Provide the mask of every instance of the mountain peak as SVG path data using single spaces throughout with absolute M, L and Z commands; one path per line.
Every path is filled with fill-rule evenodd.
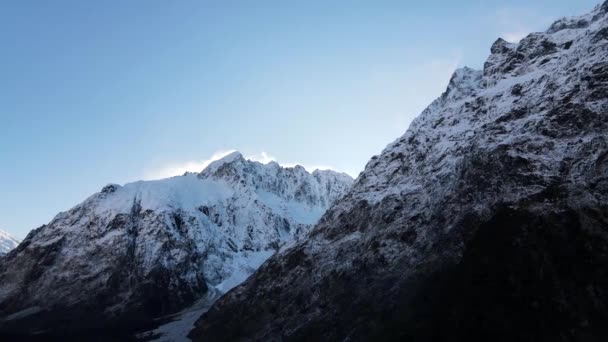
M 118 322 L 121 317 L 136 317 L 141 321 L 179 311 L 200 299 L 205 300 L 228 290 L 242 281 L 284 244 L 293 243 L 304 237 L 331 204 L 350 189 L 353 180 L 336 175 L 314 176 L 300 167 L 289 168 L 273 163 L 264 164 L 246 160 L 240 152 L 233 152 L 210 164 L 201 173 L 152 181 L 140 181 L 119 186 L 111 184 L 72 209 L 56 216 L 50 223 L 30 233 L 24 245 L 3 258 L 0 273 L 0 331 L 26 317 L 6 323 L 4 317 L 34 306 L 44 308 L 43 318 L 36 322 L 42 330 L 56 329 L 53 315 L 59 311 L 77 315 L 82 325 L 67 327 L 76 330 Z M 94 303 L 94 308 L 87 312 L 79 311 L 85 303 Z M 35 330 L 30 324 L 26 329 Z M 9 307 L 8 303 L 18 303 Z
M 464 67 L 455 70 L 450 80 L 446 91 L 442 97 L 445 100 L 451 100 L 465 96 L 469 96 L 476 91 L 480 87 L 480 83 L 482 76 L 482 72 L 468 67 Z
M 12 236 L 12 235 L 5 231 L 0 229 L 0 256 L 5 254 L 16 247 L 21 242 Z
M 226 166 L 231 165 L 235 166 L 236 165 L 247 161 L 240 152 L 234 151 L 217 160 L 213 161 L 198 174 L 199 178 L 203 178 L 207 177 L 211 175 L 215 175 L 221 170 L 225 168 Z
M 243 154 L 238 151 L 234 151 L 221 158 L 216 161 L 220 162 L 219 161 L 226 163 L 232 162 L 237 160 L 244 159 Z
M 517 46 L 517 44 L 515 43 L 511 43 L 502 38 L 498 38 L 492 45 L 490 50 L 492 54 L 506 53 L 507 52 L 511 49 Z
M 205 170 L 210 169 L 216 169 L 220 167 L 222 165 L 232 163 L 236 161 L 245 160 L 245 159 L 242 154 L 238 151 L 234 151 L 217 160 L 214 161 L 208 165 L 205 169 Z

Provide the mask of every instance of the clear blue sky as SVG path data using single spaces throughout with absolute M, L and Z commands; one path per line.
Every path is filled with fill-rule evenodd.
M 22 239 L 31 229 L 49 221 L 58 211 L 65 211 L 109 183 L 123 183 L 164 174 L 162 170 L 181 165 L 196 165 L 219 151 L 238 149 L 246 155 L 270 154 L 280 163 L 300 163 L 306 166 L 324 165 L 356 175 L 368 160 L 405 131 L 412 118 L 443 90 L 454 67 L 466 65 L 480 69 L 492 43 L 498 36 L 516 39 L 526 32 L 543 30 L 557 17 L 582 13 L 594 7 L 600 0 L 420 1 L 165 1 L 37 1 L 15 0 L 0 3 L 0 227 Z

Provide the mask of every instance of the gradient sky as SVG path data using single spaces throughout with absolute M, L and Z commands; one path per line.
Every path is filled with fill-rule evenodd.
M 235 149 L 261 160 L 276 159 L 279 163 L 329 167 L 357 175 L 367 161 L 404 132 L 412 119 L 443 91 L 454 68 L 465 65 L 480 69 L 496 37 L 517 40 L 528 32 L 543 30 L 559 16 L 579 14 L 592 9 L 600 0 L 408 1 L 263 1 L 80 1 L 6 0 L 0 4 L 0 227 L 23 239 L 28 231 L 51 220 L 59 211 L 65 211 L 108 184 L 162 177 L 185 169 L 201 167 L 212 155 Z

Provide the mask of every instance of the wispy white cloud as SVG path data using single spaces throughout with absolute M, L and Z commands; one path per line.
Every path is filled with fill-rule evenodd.
M 521 8 L 499 8 L 494 17 L 494 21 L 501 32 L 500 35 L 503 39 L 513 43 L 517 43 L 526 36 L 533 31 L 532 22 L 532 15 L 530 10 L 523 11 Z
M 529 34 L 533 32 L 544 30 L 551 22 L 553 20 L 552 16 L 539 12 L 538 7 L 526 6 L 522 6 L 518 7 L 503 7 L 498 9 L 490 18 L 499 31 L 502 38 L 510 42 L 516 43 L 518 42 Z
M 513 43 L 517 43 L 522 39 L 526 37 L 531 31 L 532 30 L 520 30 L 522 31 L 506 32 L 501 34 L 501 37 L 507 41 Z
M 276 161 L 276 157 L 272 156 L 266 152 L 261 152 L 259 153 L 254 154 L 246 156 L 245 157 L 246 159 L 259 162 L 265 164 L 266 164 L 272 161 Z
M 237 150 L 229 150 L 225 151 L 217 151 L 208 159 L 186 161 L 178 163 L 172 163 L 144 172 L 143 179 L 146 180 L 153 180 L 167 178 L 182 175 L 187 172 L 199 172 L 206 168 L 209 164 L 226 156 Z M 280 163 L 275 157 L 264 151 L 261 152 L 243 156 L 247 159 L 265 164 L 274 161 L 285 167 L 294 167 L 297 165 L 304 167 L 307 171 L 311 172 L 317 169 L 322 170 L 336 170 L 333 166 L 309 164 L 294 162 Z M 352 176 L 356 176 L 349 172 L 346 172 Z
M 230 150 L 226 151 L 216 151 L 210 158 L 201 160 L 194 160 L 176 163 L 172 163 L 144 172 L 143 179 L 146 180 L 153 180 L 167 178 L 175 176 L 182 175 L 187 172 L 199 172 L 206 168 L 211 162 L 218 160 L 235 151 L 236 150 Z

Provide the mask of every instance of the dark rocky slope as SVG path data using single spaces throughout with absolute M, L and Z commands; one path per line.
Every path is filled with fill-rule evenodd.
M 608 1 L 585 16 L 558 20 L 547 32 L 531 34 L 516 45 L 499 39 L 494 45 L 482 72 L 464 68 L 455 73 L 446 91 L 416 119 L 406 133 L 370 161 L 349 193 L 325 214 L 308 239 L 270 258 L 250 279 L 224 296 L 198 322 L 191 336 L 200 341 L 257 340 L 262 341 L 310 341 L 407 340 L 418 341 L 607 341 L 608 333 L 608 115 Z

